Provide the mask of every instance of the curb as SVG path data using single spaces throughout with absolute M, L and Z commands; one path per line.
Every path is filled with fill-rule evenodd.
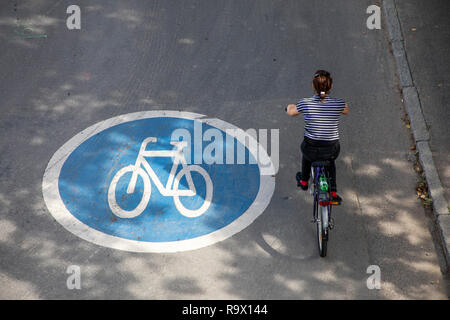
M 429 144 L 430 136 L 422 111 L 421 103 L 419 98 L 418 93 L 413 81 L 403 41 L 404 40 L 396 7 L 394 0 L 383 0 L 383 6 L 388 33 L 396 64 L 403 96 L 403 102 L 410 121 L 411 128 L 419 155 L 419 159 L 425 174 L 433 206 L 434 219 L 439 232 L 440 240 L 443 251 L 446 267 L 445 273 L 450 271 L 450 216 L 447 202 L 444 196 L 444 192 L 432 155 Z

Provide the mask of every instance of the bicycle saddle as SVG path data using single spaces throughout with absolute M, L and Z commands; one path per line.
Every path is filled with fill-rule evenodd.
M 330 166 L 331 162 L 329 161 L 315 161 L 311 163 L 312 167 L 325 167 Z

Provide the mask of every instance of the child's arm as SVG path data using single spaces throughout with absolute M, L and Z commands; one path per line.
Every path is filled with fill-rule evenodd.
M 299 114 L 301 113 L 299 112 L 298 111 L 296 105 L 292 104 L 290 104 L 286 107 L 285 111 L 286 109 L 287 114 L 293 117 L 298 115 Z
M 342 114 L 346 115 L 347 114 L 349 113 L 349 109 L 347 104 L 345 104 L 345 107 L 343 111 L 342 110 Z

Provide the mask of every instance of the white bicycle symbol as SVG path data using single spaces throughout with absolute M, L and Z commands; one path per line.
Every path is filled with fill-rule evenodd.
M 127 166 L 119 170 L 112 179 L 108 192 L 108 201 L 110 208 L 115 215 L 121 218 L 133 218 L 139 216 L 146 208 L 150 199 L 151 191 L 150 177 L 152 179 L 160 193 L 165 197 L 172 196 L 176 207 L 180 214 L 190 218 L 197 217 L 203 214 L 210 206 L 213 193 L 213 185 L 210 177 L 206 170 L 197 165 L 187 165 L 182 149 L 188 144 L 183 141 L 173 141 L 169 143 L 175 146 L 173 150 L 146 150 L 147 144 L 156 142 L 158 138 L 152 137 L 148 137 L 142 143 L 135 164 Z M 116 200 L 116 189 L 119 179 L 128 172 L 133 172 L 126 191 L 128 195 L 134 193 L 138 175 L 142 178 L 144 185 L 143 195 L 141 200 L 134 210 L 125 210 L 120 207 Z M 192 197 L 197 195 L 196 189 L 192 180 L 191 171 L 199 172 L 205 181 L 206 187 L 206 193 L 203 204 L 199 208 L 194 210 L 188 209 L 180 202 L 180 197 Z M 166 186 L 164 187 L 160 180 L 145 158 L 146 157 L 173 157 L 173 163 Z M 189 189 L 178 190 L 179 183 L 183 176 L 185 176 Z M 175 176 L 177 168 L 181 162 L 182 168 Z

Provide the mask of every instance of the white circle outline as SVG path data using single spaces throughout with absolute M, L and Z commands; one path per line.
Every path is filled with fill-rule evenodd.
M 85 141 L 96 134 L 106 129 L 122 123 L 138 120 L 157 117 L 168 117 L 189 119 L 204 122 L 225 132 L 226 129 L 240 129 L 235 126 L 219 119 L 204 118 L 202 114 L 180 111 L 144 111 L 121 115 L 99 122 L 78 133 L 57 150 L 49 162 L 43 176 L 42 188 L 44 200 L 50 213 L 65 229 L 85 240 L 98 245 L 119 250 L 134 252 L 152 252 L 159 253 L 189 251 L 205 247 L 224 240 L 243 230 L 253 222 L 258 216 L 262 214 L 269 204 L 275 189 L 275 174 L 273 164 L 265 149 L 256 141 L 259 148 L 254 149 L 246 147 L 256 160 L 260 171 L 260 186 L 254 201 L 246 211 L 228 225 L 205 235 L 189 239 L 165 242 L 152 242 L 132 240 L 110 235 L 95 229 L 83 223 L 70 213 L 66 207 L 59 193 L 59 176 L 63 165 L 72 152 Z M 254 145 L 255 138 L 243 131 L 241 136 L 234 136 L 239 142 L 245 144 L 245 138 L 249 139 L 249 146 Z M 264 170 L 265 174 L 261 174 L 263 163 L 269 165 L 269 169 L 265 166 Z

